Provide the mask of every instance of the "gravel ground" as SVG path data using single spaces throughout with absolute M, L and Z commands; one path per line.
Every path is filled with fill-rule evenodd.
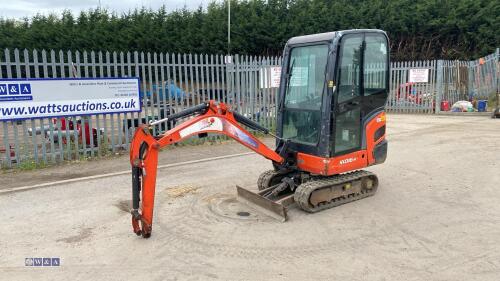
M 315 214 L 307 214 L 295 208 L 290 209 L 288 222 L 280 223 L 240 204 L 235 199 L 235 184 L 254 188 L 259 174 L 272 167 L 268 161 L 255 154 L 161 169 L 158 179 L 153 235 L 148 240 L 137 237 L 132 231 L 127 206 L 130 195 L 130 174 L 0 195 L 1 238 L 0 243 L 0 280 L 323 280 L 500 280 L 500 198 L 498 191 L 500 179 L 500 121 L 482 117 L 388 115 L 389 154 L 385 164 L 367 168 L 378 175 L 380 181 L 379 190 L 375 196 Z M 203 146 L 191 148 L 192 154 L 186 153 L 187 160 L 194 155 L 211 155 L 217 148 L 224 154 L 241 152 L 234 143 L 210 147 Z M 28 257 L 60 257 L 60 267 L 27 267 L 24 263 Z M 21 177 L 37 178 L 37 172 L 0 175 L 3 183 L 7 175 L 17 178 L 12 181 L 26 186 Z M 185 161 L 181 152 L 170 150 L 161 154 L 178 153 L 177 161 Z M 78 166 L 65 167 L 68 173 L 79 170 Z M 249 217 L 237 216 L 238 211 L 249 211 Z M 126 158 L 114 159 L 119 167 Z M 50 174 L 49 170 L 39 172 Z

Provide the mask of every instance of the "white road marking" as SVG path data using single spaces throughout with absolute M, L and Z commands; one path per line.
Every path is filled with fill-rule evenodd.
M 131 169 L 126 171 L 123 171 L 103 174 L 76 178 L 65 180 L 51 182 L 33 185 L 27 186 L 17 187 L 4 189 L 0 190 L 0 195 L 13 192 L 24 191 L 39 188 L 76 182 L 103 178 L 129 174 L 131 173 Z M 254 154 L 254 152 L 248 152 L 244 153 L 240 153 L 207 158 L 176 163 L 170 164 L 160 165 L 156 168 L 161 169 L 166 168 L 192 164 L 211 161 L 249 155 Z

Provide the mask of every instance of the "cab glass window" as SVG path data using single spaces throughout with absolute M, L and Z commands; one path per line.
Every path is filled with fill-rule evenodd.
M 325 72 L 328 54 L 328 45 L 323 44 L 321 45 L 315 45 L 295 47 L 291 50 L 287 80 L 286 85 L 286 92 L 284 104 L 283 121 L 283 137 L 299 143 L 310 145 L 315 145 L 319 138 L 322 98 L 325 85 Z
M 387 59 L 387 41 L 385 37 L 380 35 L 371 35 L 367 34 L 365 38 L 364 65 L 364 95 L 367 96 L 385 91 L 387 81 L 386 77 Z

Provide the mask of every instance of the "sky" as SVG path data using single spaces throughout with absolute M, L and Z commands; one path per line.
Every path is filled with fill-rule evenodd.
M 99 7 L 99 1 L 102 8 L 117 12 L 119 14 L 137 8 L 144 7 L 156 10 L 164 4 L 168 11 L 184 8 L 184 4 L 188 9 L 194 9 L 200 5 L 206 6 L 209 0 L 0 0 L 0 17 L 20 19 L 33 16 L 38 13 L 46 15 L 52 13 L 60 14 L 63 10 L 68 9 L 77 14 L 81 11 Z

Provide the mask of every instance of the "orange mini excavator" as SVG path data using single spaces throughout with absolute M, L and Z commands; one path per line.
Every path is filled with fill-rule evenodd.
M 361 169 L 368 166 L 382 163 L 386 160 L 387 144 L 385 137 L 386 119 L 384 106 L 388 95 L 389 73 L 389 56 L 388 37 L 384 31 L 366 29 L 341 31 L 295 37 L 289 40 L 284 49 L 279 95 L 277 99 L 277 127 L 275 135 L 259 124 L 232 110 L 228 105 L 211 100 L 146 125 L 141 125 L 136 131 L 130 147 L 130 159 L 132 167 L 132 223 L 134 232 L 146 238 L 151 236 L 158 154 L 161 148 L 193 136 L 205 137 L 208 133 L 224 134 L 273 162 L 273 169 L 262 173 L 257 181 L 258 193 L 237 187 L 238 197 L 284 221 L 287 216 L 287 206 L 295 202 L 300 208 L 308 212 L 315 212 L 373 195 L 377 191 L 378 179 L 375 174 Z M 151 135 L 153 126 L 190 116 L 194 117 L 160 135 Z M 276 137 L 276 150 L 269 148 L 242 126 Z

